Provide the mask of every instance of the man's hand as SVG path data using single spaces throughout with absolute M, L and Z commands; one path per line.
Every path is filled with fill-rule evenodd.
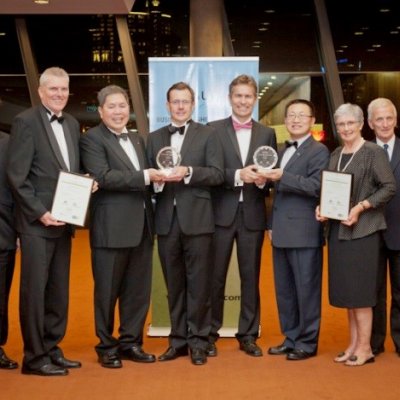
M 163 183 L 166 177 L 162 170 L 158 170 L 153 168 L 150 168 L 146 171 L 148 171 L 150 181 L 153 182 L 160 184 Z
M 262 177 L 257 171 L 257 167 L 254 165 L 249 165 L 240 170 L 239 175 L 240 179 L 245 183 L 256 183 L 256 181 L 260 182 L 260 180 Z M 265 181 L 261 183 L 261 184 L 265 183 Z
M 61 222 L 57 220 L 52 216 L 50 212 L 47 212 L 39 218 L 40 221 L 43 225 L 48 226 L 60 226 L 67 225 L 63 222 Z
M 275 169 L 267 170 L 261 170 L 260 173 L 266 180 L 273 181 L 279 181 L 281 178 L 283 174 L 283 169 L 279 168 Z
M 173 169 L 170 174 L 164 177 L 164 182 L 180 182 L 185 176 L 189 171 L 189 168 L 185 166 L 178 166 L 174 168 Z

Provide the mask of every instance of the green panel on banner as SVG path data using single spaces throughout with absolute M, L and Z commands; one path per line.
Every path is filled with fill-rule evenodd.
M 157 246 L 155 242 L 153 257 L 152 299 L 151 310 L 151 324 L 148 331 L 148 336 L 168 336 L 170 328 L 170 323 L 167 300 L 167 292 L 161 266 L 158 255 Z M 221 336 L 233 336 L 237 330 L 238 319 L 240 307 L 240 283 L 236 253 L 236 247 L 234 246 L 229 268 L 226 285 L 225 294 L 224 317 L 223 327 L 220 332 Z

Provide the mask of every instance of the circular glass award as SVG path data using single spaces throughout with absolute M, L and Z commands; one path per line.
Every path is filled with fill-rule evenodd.
M 278 161 L 278 157 L 277 153 L 274 148 L 273 148 L 269 146 L 260 146 L 255 152 L 253 158 L 254 163 L 257 167 L 259 169 L 264 170 L 268 170 L 274 168 Z
M 175 148 L 170 146 L 166 146 L 159 150 L 157 155 L 156 160 L 158 166 L 166 175 L 170 174 L 173 169 L 174 168 L 180 165 L 181 160 L 181 156 L 179 152 Z

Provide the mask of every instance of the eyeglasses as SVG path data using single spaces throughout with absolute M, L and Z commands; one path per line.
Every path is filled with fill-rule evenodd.
M 170 101 L 169 103 L 175 106 L 184 105 L 182 106 L 187 106 L 193 103 L 191 102 L 193 101 L 187 100 L 172 100 L 174 101 Z
M 350 129 L 354 127 L 354 125 L 358 124 L 360 122 L 358 121 L 346 121 L 348 122 L 344 122 L 336 123 L 337 130 L 338 129 L 344 129 L 348 127 Z
M 311 118 L 312 116 L 313 115 L 299 114 L 291 113 L 286 116 L 286 118 L 289 120 L 295 120 L 296 118 L 302 121 L 307 120 L 307 118 Z

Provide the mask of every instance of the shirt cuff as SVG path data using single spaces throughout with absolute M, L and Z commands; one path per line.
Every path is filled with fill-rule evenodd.
M 240 179 L 240 169 L 239 169 L 235 171 L 234 183 L 235 187 L 240 186 L 244 186 L 244 182 Z

